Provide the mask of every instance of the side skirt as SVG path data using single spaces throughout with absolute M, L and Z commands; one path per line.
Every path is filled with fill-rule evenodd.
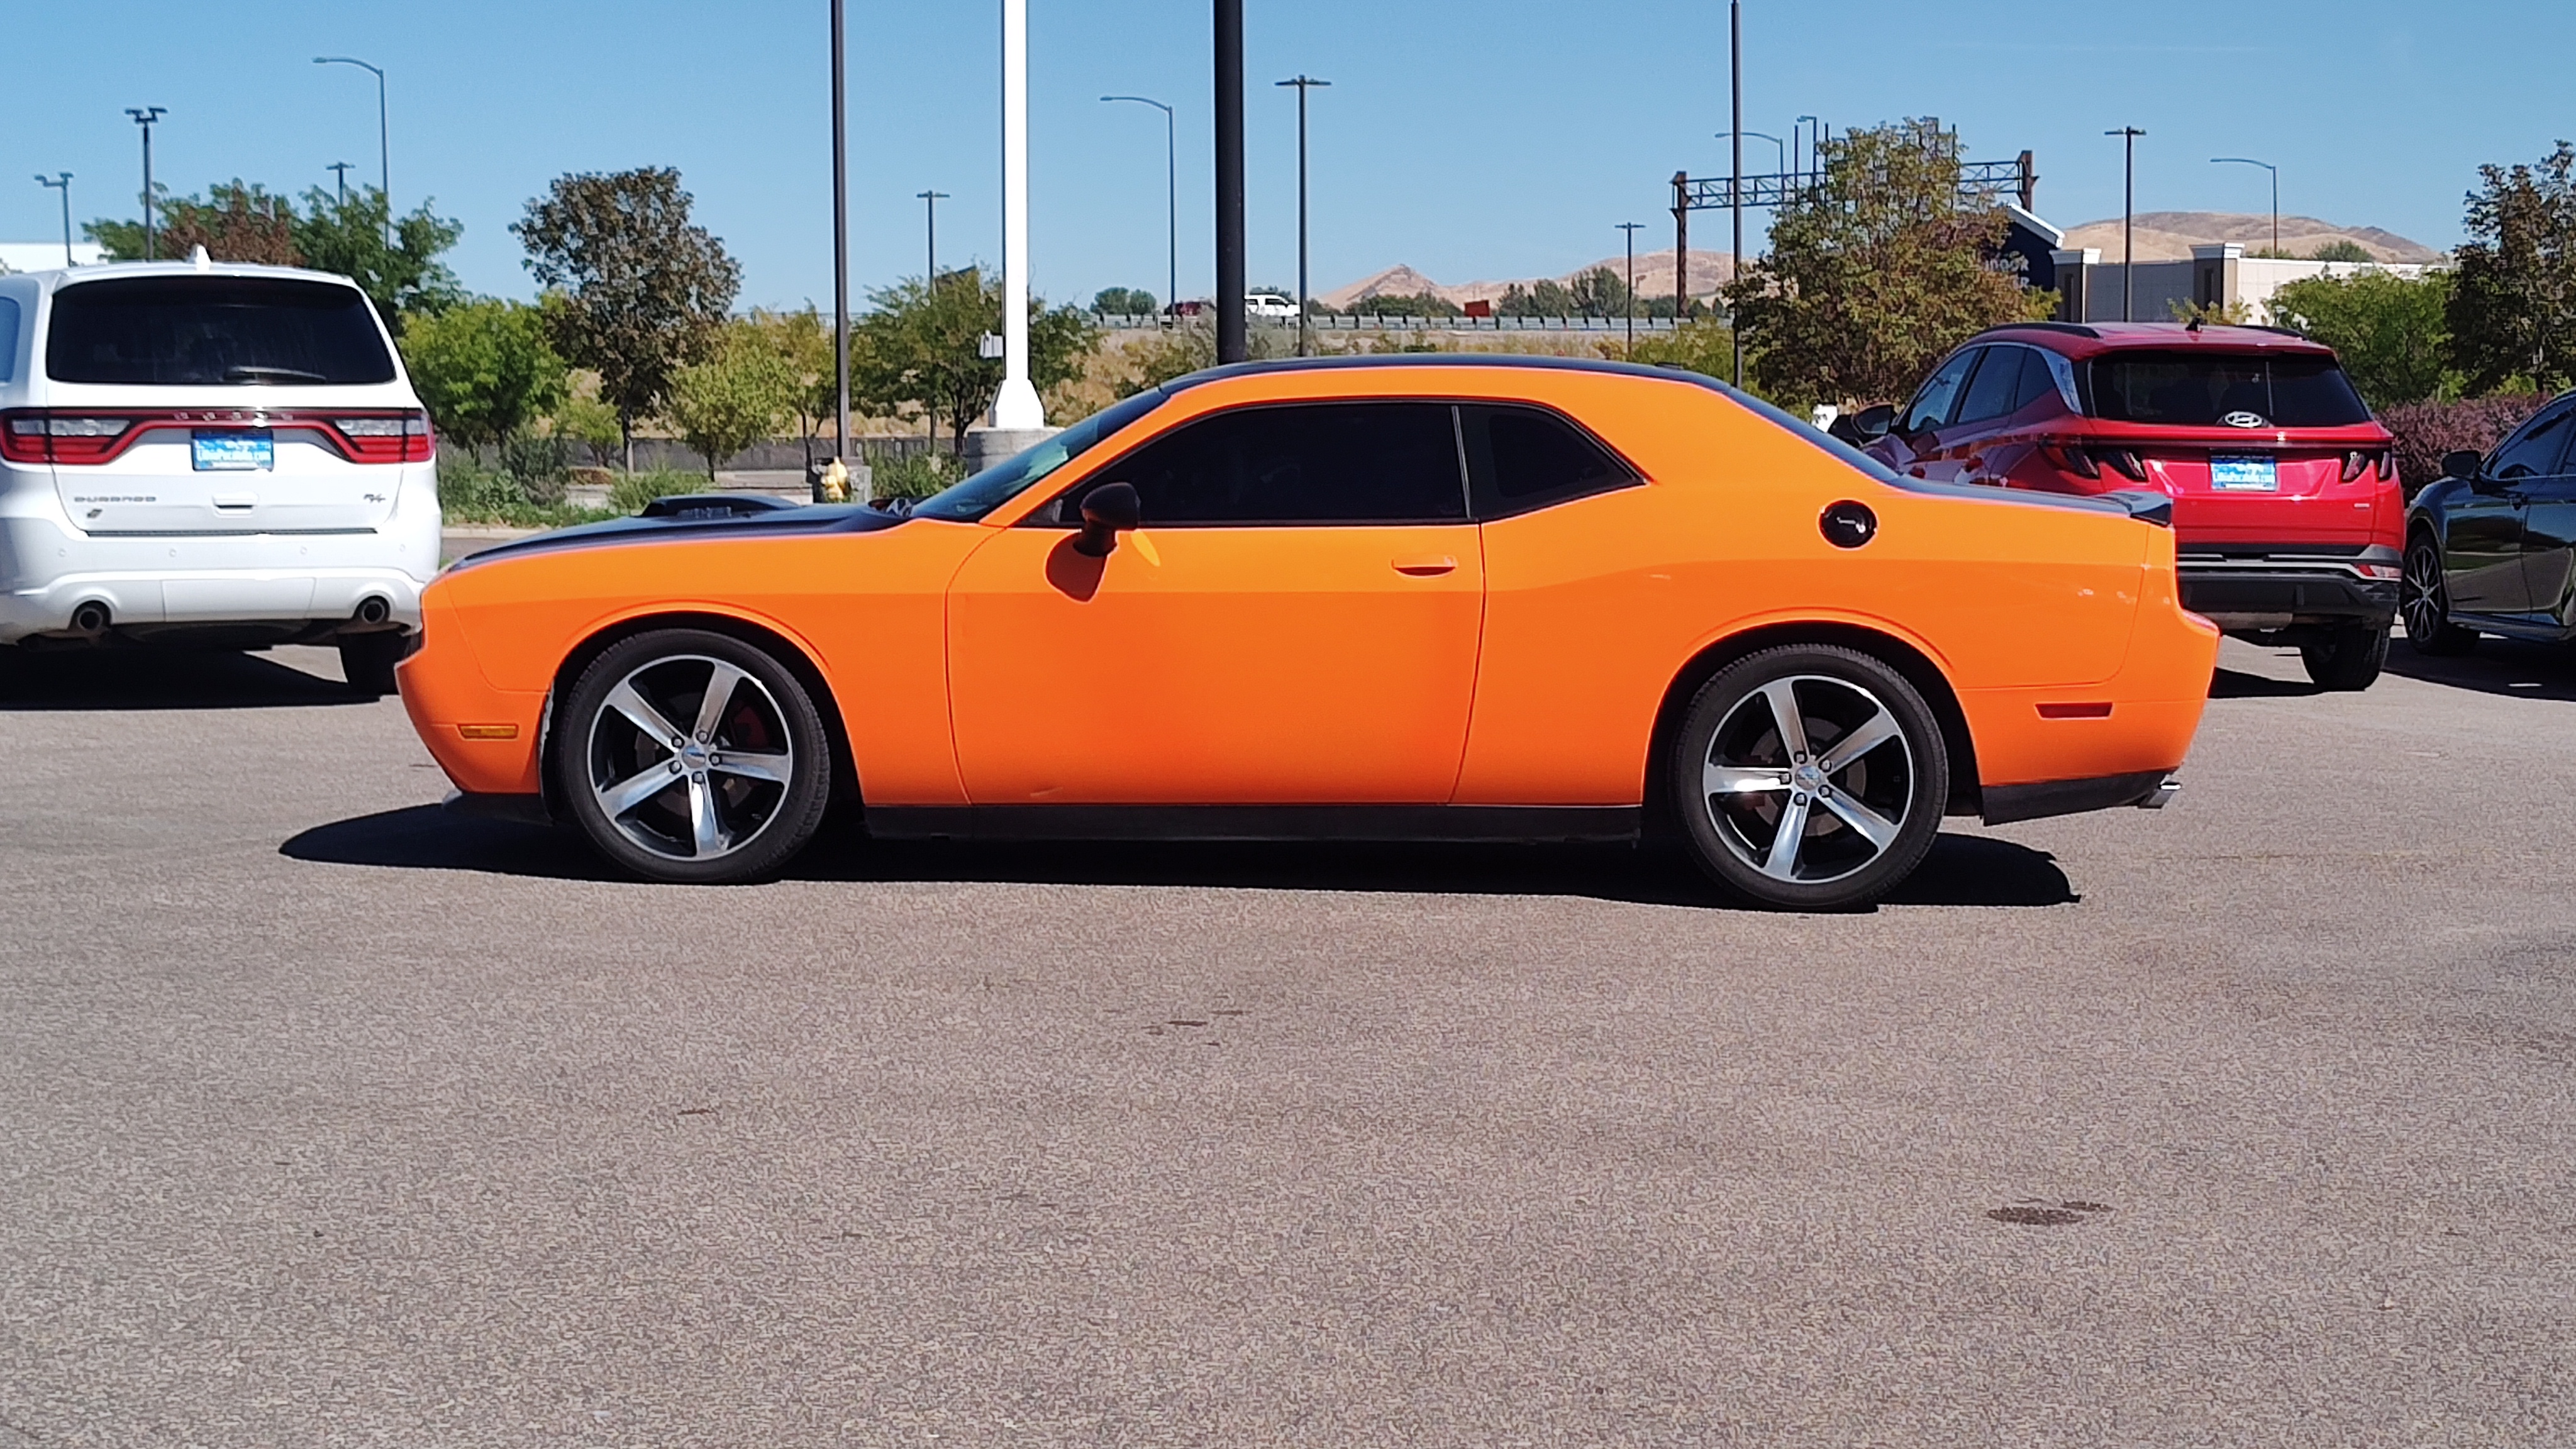
M 882 839 L 1295 841 L 1336 840 L 1439 842 L 1633 842 L 1640 836 L 1642 807 L 1320 806 L 1038 806 L 866 807 L 863 818 L 869 835 Z

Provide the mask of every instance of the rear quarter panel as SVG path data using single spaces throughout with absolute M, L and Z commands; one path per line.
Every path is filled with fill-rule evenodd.
M 2161 568 L 2164 605 L 2171 613 L 2171 536 L 2121 515 L 2013 500 L 1921 494 L 1879 483 L 1773 422 L 1698 384 L 1578 374 L 1536 376 L 1524 394 L 1580 419 L 1637 465 L 1646 484 L 1485 525 L 1488 613 L 1474 718 L 1457 798 L 1462 803 L 1631 804 L 1641 799 L 1653 720 L 1667 688 L 1699 652 L 1766 624 L 1853 624 L 1904 640 L 1929 658 L 1960 694 L 1989 784 L 2030 778 L 2019 732 L 1984 727 L 2039 696 L 2100 694 L 2121 672 L 2154 565 Z M 1864 502 L 1880 519 L 1876 538 L 1858 550 L 1834 547 L 1819 527 L 1823 509 L 1843 498 Z

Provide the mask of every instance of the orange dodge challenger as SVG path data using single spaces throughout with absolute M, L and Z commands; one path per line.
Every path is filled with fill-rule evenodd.
M 2167 497 L 2060 497 L 1910 481 L 1758 401 L 1690 373 L 1549 359 L 1409 356 L 1216 368 L 1138 395 L 904 512 L 715 497 L 663 499 L 639 517 L 521 540 L 461 560 L 423 595 L 424 647 L 400 667 L 401 698 L 467 807 L 572 821 L 610 859 L 653 880 L 724 883 L 772 872 L 808 842 L 834 801 L 856 804 L 876 836 L 1602 840 L 1669 832 L 1719 884 L 1768 906 L 1820 909 L 1874 899 L 1918 866 L 1947 812 L 1999 822 L 2164 800 L 2202 714 L 2218 633 L 2179 606 Z

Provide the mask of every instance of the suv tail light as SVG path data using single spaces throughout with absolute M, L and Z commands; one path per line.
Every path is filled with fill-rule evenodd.
M 2147 482 L 2148 474 L 2137 454 L 2129 448 L 2096 446 L 2091 451 L 2093 456 L 2108 464 L 2128 479 L 2139 482 Z
M 2040 443 L 2041 454 L 2049 464 L 2062 472 L 2070 473 L 2086 479 L 2099 478 L 2099 468 L 2083 444 L 2059 439 L 2046 439 Z
M 434 439 L 425 413 L 419 409 L 341 412 L 337 410 L 268 411 L 244 409 L 177 410 L 111 414 L 33 409 L 0 413 L 0 457 L 15 463 L 93 465 L 113 461 L 147 434 L 163 430 L 263 428 L 316 434 L 348 461 L 374 464 L 430 461 L 434 454 Z
M 2368 470 L 2375 470 L 2383 481 L 2393 475 L 2393 449 L 2388 449 L 2347 451 L 2343 456 L 2340 480 L 2349 484 Z

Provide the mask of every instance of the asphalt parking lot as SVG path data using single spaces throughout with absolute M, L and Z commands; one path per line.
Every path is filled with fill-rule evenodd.
M 827 846 L 781 884 L 696 891 L 619 882 L 546 833 L 441 815 L 442 782 L 393 701 L 351 702 L 328 655 L 0 659 L 0 1345 L 0 1445 L 1371 1444 L 2543 1445 L 2576 1431 L 2576 891 L 2576 663 L 2494 642 L 2353 697 L 2311 694 L 2292 658 L 2232 644 L 2178 805 L 1983 831 L 1961 822 L 1901 898 L 1869 914 L 1796 918 L 1728 910 L 1677 863 L 1612 850 Z

